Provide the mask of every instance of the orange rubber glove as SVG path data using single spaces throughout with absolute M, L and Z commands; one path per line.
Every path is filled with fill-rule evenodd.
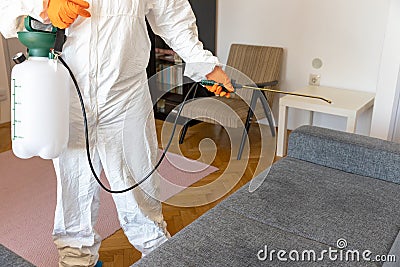
M 92 15 L 85 9 L 89 8 L 89 3 L 83 0 L 50 0 L 48 4 L 47 14 L 53 26 L 63 29 L 68 28 L 75 20 L 79 15 L 85 17 L 89 17 Z
M 231 92 L 235 91 L 228 76 L 222 69 L 221 67 L 217 66 L 216 66 L 212 72 L 206 75 L 207 80 L 212 80 L 218 83 L 222 83 L 227 90 Z M 221 86 L 217 84 L 212 85 L 214 86 L 206 86 L 206 87 L 209 91 L 214 93 L 215 95 L 224 96 L 228 98 L 230 97 L 230 93 L 223 91 Z

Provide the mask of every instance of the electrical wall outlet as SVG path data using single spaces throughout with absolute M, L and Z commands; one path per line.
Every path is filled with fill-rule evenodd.
M 320 84 L 320 75 L 316 74 L 310 74 L 309 79 L 309 85 L 312 86 L 319 86 Z

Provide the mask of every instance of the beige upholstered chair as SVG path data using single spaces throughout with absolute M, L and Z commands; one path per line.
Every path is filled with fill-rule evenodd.
M 269 121 L 271 132 L 275 136 L 275 129 L 270 109 L 267 105 L 271 106 L 273 101 L 274 93 L 248 90 L 238 90 L 237 93 L 240 97 L 225 98 L 221 97 L 214 97 L 197 98 L 185 105 L 180 116 L 190 119 L 194 119 L 213 123 L 217 122 L 226 127 L 238 128 L 245 126 L 237 159 L 240 159 L 243 149 L 250 123 L 254 115 L 258 119 L 267 117 Z M 259 46 L 240 44 L 232 44 L 230 50 L 227 63 L 228 67 L 225 70 L 231 78 L 238 79 L 237 83 L 249 83 L 250 80 L 254 82 L 256 86 L 277 89 L 280 73 L 283 53 L 283 49 L 278 47 Z M 180 143 L 183 142 L 189 123 L 186 123 L 181 132 Z M 241 71 L 239 78 L 235 70 Z M 227 108 L 233 110 L 234 112 L 227 111 Z M 260 103 L 256 104 L 258 98 Z M 220 105 L 216 101 L 222 102 Z M 253 105 L 252 109 L 248 108 Z

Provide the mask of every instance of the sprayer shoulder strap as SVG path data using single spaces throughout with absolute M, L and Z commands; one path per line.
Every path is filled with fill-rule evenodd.
M 66 40 L 65 29 L 61 29 L 57 28 L 56 37 L 55 39 L 54 50 L 55 53 L 60 54 L 62 53 L 63 46 Z

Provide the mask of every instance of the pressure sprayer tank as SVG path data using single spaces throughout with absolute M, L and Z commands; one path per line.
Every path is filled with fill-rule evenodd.
M 22 53 L 17 54 L 14 59 L 17 63 L 12 70 L 11 79 L 11 89 L 12 93 L 11 104 L 11 115 L 12 122 L 11 129 L 13 153 L 20 158 L 29 158 L 35 156 L 39 156 L 44 159 L 50 159 L 57 158 L 66 147 L 68 142 L 69 134 L 69 98 L 70 78 L 67 70 L 59 63 L 51 59 L 50 48 L 54 46 L 55 33 L 37 32 L 19 32 L 18 37 L 21 43 L 28 47 L 29 55 L 27 60 Z

